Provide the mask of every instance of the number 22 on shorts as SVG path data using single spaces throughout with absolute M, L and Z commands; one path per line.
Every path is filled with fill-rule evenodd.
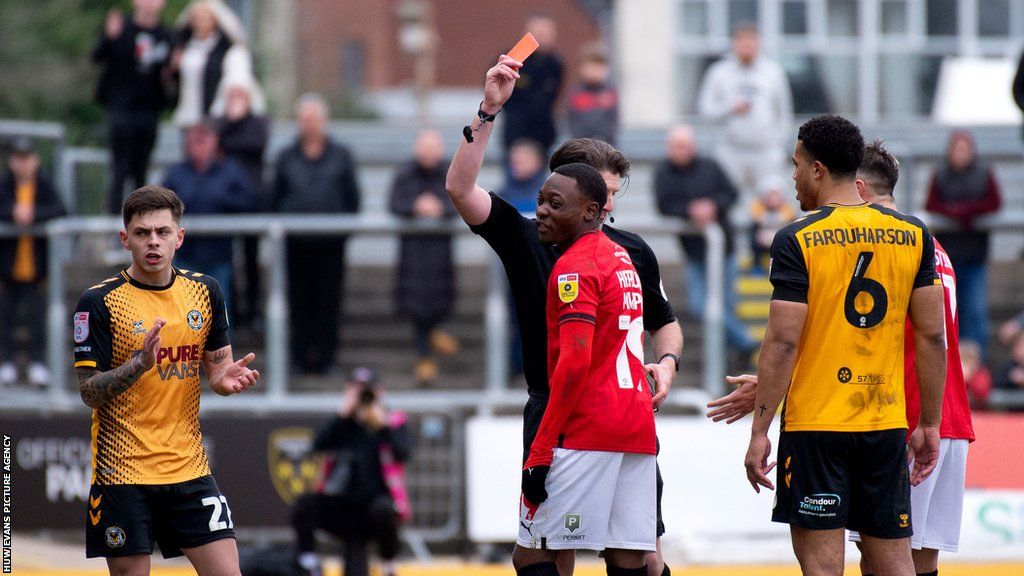
M 205 497 L 201 501 L 204 507 L 212 506 L 213 508 L 209 523 L 209 528 L 211 532 L 227 529 L 233 529 L 233 522 L 231 518 L 231 512 L 224 495 Z M 222 508 L 226 515 L 226 521 L 221 521 L 222 513 Z

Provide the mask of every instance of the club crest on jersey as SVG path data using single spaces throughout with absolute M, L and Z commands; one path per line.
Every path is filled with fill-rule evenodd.
M 138 334 L 142 334 L 146 333 L 146 329 L 144 327 L 144 320 L 139 320 L 134 322 L 133 323 L 133 327 L 131 333 L 132 335 Z
M 125 545 L 126 540 L 126 536 L 123 529 L 117 526 L 109 526 L 104 533 L 106 545 L 110 548 L 119 548 Z
M 560 300 L 564 303 L 572 303 L 578 296 L 578 289 L 579 275 L 575 274 L 562 274 L 558 276 L 558 288 Z
M 74 316 L 74 341 L 78 344 L 85 342 L 89 335 L 89 312 L 76 312 Z
M 201 329 L 204 323 L 204 319 L 202 314 L 197 310 L 193 309 L 188 312 L 186 318 L 188 324 L 192 329 L 197 331 Z

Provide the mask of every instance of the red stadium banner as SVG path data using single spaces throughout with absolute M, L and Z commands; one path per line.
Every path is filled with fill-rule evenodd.
M 968 488 L 1015 490 L 1024 490 L 1024 459 L 1019 456 L 1021 439 L 1024 438 L 1024 414 L 973 413 L 972 418 L 977 440 L 970 445 L 966 483 Z

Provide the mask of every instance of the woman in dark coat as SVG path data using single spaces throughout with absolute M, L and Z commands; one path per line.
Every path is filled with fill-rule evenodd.
M 451 315 L 455 296 L 455 277 L 452 254 L 452 240 L 450 235 L 425 234 L 407 234 L 402 236 L 396 282 L 395 301 L 398 314 L 412 320 L 415 333 L 415 342 L 418 358 L 413 374 L 420 383 L 431 383 L 437 376 L 438 368 L 432 354 L 452 355 L 458 351 L 458 343 L 455 338 L 440 329 L 439 325 Z M 419 134 L 415 143 L 414 160 L 400 171 L 393 182 L 390 199 L 390 211 L 399 216 L 416 220 L 439 220 L 453 217 L 456 211 L 447 198 L 445 183 L 447 164 L 442 162 L 444 149 L 440 133 L 427 129 Z

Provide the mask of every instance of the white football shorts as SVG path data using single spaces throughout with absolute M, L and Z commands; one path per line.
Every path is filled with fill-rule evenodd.
M 546 483 L 548 499 L 534 508 L 527 506 L 521 496 L 518 544 L 526 548 L 559 550 L 568 549 L 603 550 L 607 548 L 649 551 L 656 551 L 656 459 L 654 455 L 613 452 L 572 450 L 556 448 Z

